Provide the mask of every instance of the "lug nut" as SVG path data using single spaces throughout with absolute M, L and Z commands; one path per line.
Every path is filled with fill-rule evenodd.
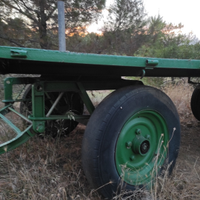
M 145 137 L 146 139 L 150 139 L 150 135 L 146 135 Z
M 129 142 L 126 142 L 126 147 L 129 148 L 132 146 L 132 142 L 131 141 L 127 141 Z
M 141 130 L 139 129 L 138 129 L 134 132 L 138 135 L 141 134 Z
M 133 154 L 130 158 L 131 161 L 134 161 L 135 160 L 135 156 Z

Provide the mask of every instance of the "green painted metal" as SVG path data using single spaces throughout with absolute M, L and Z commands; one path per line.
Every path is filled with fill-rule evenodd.
M 10 47 L 0 46 L 0 58 L 13 59 L 12 56 L 12 52 L 16 51 L 17 52 L 22 51 L 26 52 L 27 56 L 26 60 L 46 62 L 72 63 L 81 64 L 81 65 L 85 64 L 100 65 L 123 66 L 136 67 L 146 67 L 147 63 L 146 61 L 152 58 L 144 58 L 125 56 L 104 55 L 100 54 L 89 54 L 83 53 L 67 52 L 63 52 L 52 50 L 35 49 L 27 48 Z M 167 59 L 161 59 L 157 58 L 155 59 L 158 63 L 159 61 L 158 67 L 173 68 L 181 68 L 200 69 L 200 61 L 198 60 L 189 60 Z M 24 57 L 20 60 L 25 59 Z
M 13 99 L 13 85 L 20 84 L 31 84 L 35 82 L 36 80 L 37 79 L 27 77 L 23 78 L 17 78 L 9 77 L 5 79 L 4 80 L 4 95 L 5 99 L 1 101 L 5 102 L 3 103 L 9 103 L 7 104 L 13 103 L 17 101 L 21 101 L 20 99 L 16 100 L 17 99 Z
M 37 118 L 38 117 L 45 117 L 45 93 L 44 88 L 42 83 L 34 83 L 36 84 L 32 85 L 32 113 L 33 117 Z M 37 132 L 41 133 L 45 131 L 45 121 L 43 120 L 39 120 L 37 121 L 33 121 L 33 129 L 36 133 Z
M 51 50 L 32 49 L 28 48 L 8 47 L 0 46 L 0 74 L 14 73 L 19 74 L 41 74 L 41 78 L 8 78 L 4 81 L 5 99 L 2 101 L 7 105 L 0 112 L 0 117 L 20 135 L 15 141 L 9 141 L 9 150 L 25 141 L 31 134 L 30 130 L 41 133 L 45 130 L 45 121 L 49 120 L 66 119 L 70 117 L 66 115 L 54 116 L 56 115 L 45 116 L 45 98 L 48 98 L 48 92 L 60 92 L 73 91 L 79 93 L 91 115 L 95 108 L 87 94 L 86 90 L 105 89 L 116 89 L 128 85 L 135 84 L 135 82 L 121 80 L 121 76 L 163 76 L 200 77 L 200 60 L 160 59 L 162 58 L 145 58 L 125 56 L 91 54 L 68 52 L 62 52 Z M 125 171 L 124 180 L 130 184 L 137 179 L 140 184 L 145 183 L 150 180 L 149 175 L 153 168 L 152 156 L 155 152 L 161 136 L 161 132 L 164 133 L 163 139 L 164 143 L 161 147 L 161 151 L 164 155 L 158 162 L 162 163 L 165 157 L 164 152 L 164 148 L 168 139 L 165 123 L 161 116 L 153 111 L 146 110 L 132 116 L 124 126 L 118 140 L 116 151 L 116 163 L 118 171 L 121 175 L 122 171 L 121 165 L 127 163 L 128 169 L 139 169 L 138 166 L 142 167 L 140 172 L 143 178 L 136 179 L 136 172 L 133 170 L 129 173 Z M 33 84 L 32 93 L 32 115 L 28 118 L 32 121 L 32 125 L 25 132 L 21 132 L 10 122 L 3 116 L 8 112 L 13 111 L 10 105 L 17 101 L 26 101 L 19 99 L 13 99 L 13 84 Z M 83 119 L 86 117 L 80 116 L 74 116 L 75 120 Z M 145 167 L 146 162 L 150 167 Z M 50 103 L 54 104 L 50 97 Z M 131 129 L 135 129 L 132 134 Z M 138 118 L 139 114 L 142 117 Z M 129 125 L 131 128 L 129 131 Z
M 37 133 L 41 133 L 45 131 L 45 121 L 50 120 L 67 119 L 71 119 L 71 115 L 70 117 L 67 113 L 64 115 L 55 115 L 45 116 L 45 94 L 52 104 L 53 105 L 54 103 L 48 94 L 48 92 L 61 92 L 70 91 L 79 92 L 80 95 L 88 110 L 90 114 L 94 111 L 94 106 L 91 101 L 82 83 L 73 81 L 42 81 L 38 78 L 6 78 L 4 81 L 5 94 L 5 98 L 3 102 L 10 105 L 10 103 L 13 103 L 17 100 L 14 100 L 12 96 L 13 90 L 13 85 L 18 84 L 27 84 L 34 83 L 32 86 L 32 115 L 28 117 L 32 122 L 33 126 L 32 127 L 33 131 Z M 89 119 L 90 116 L 81 116 L 75 115 L 74 114 L 73 119 L 78 121 L 82 120 Z M 5 119 L 4 121 L 9 124 L 9 122 Z M 16 101 L 26 101 L 21 99 Z M 3 109 L 2 112 L 4 111 L 4 113 L 6 109 Z M 20 132 L 19 129 L 18 132 Z
M 132 147 L 132 151 L 136 154 L 138 154 L 142 156 L 145 156 L 148 151 L 150 148 L 150 141 L 144 137 L 142 136 L 138 136 L 134 138 Z
M 27 56 L 27 51 L 25 50 L 12 49 L 10 50 L 11 54 L 11 57 L 13 57 L 26 58 Z
M 66 76 L 92 76 L 90 75 L 99 76 L 141 76 L 144 69 L 146 70 L 146 76 L 184 76 L 188 77 L 192 76 L 199 77 L 200 75 L 200 60 L 167 59 L 157 58 L 148 58 L 125 56 L 106 55 L 94 54 L 79 53 L 69 52 L 61 52 L 53 50 L 47 50 L 12 47 L 6 47 L 0 46 L 0 73 L 42 74 L 50 74 Z
M 146 65 L 149 66 L 150 65 L 151 66 L 155 66 L 159 64 L 159 61 L 156 59 L 147 59 L 146 61 Z
M 83 83 L 77 82 L 77 85 L 80 91 L 79 93 L 88 110 L 91 115 L 95 109 L 95 108 L 87 93 L 84 88 L 82 84 Z
M 24 143 L 30 138 L 34 136 L 34 133 L 31 132 L 32 124 L 30 120 L 29 120 L 19 113 L 12 108 L 12 104 L 6 106 L 0 110 L 0 119 L 6 123 L 16 134 L 16 136 L 10 140 L 5 142 L 1 144 L 0 145 L 0 154 L 2 154 L 9 151 L 14 149 Z M 25 120 L 29 122 L 30 125 L 23 131 L 22 131 L 17 127 L 8 119 L 7 119 L 4 115 L 10 112 L 13 112 Z
M 50 102 L 54 105 L 54 102 L 48 94 L 48 92 L 59 92 L 72 91 L 79 92 L 82 99 L 85 103 L 90 113 L 93 113 L 94 107 L 85 90 L 83 85 L 74 81 L 42 81 L 38 78 L 7 78 L 4 80 L 5 98 L 3 101 L 6 105 L 4 108 L 0 109 L 0 119 L 2 120 L 14 130 L 16 134 L 16 137 L 0 145 L 0 154 L 11 150 L 19 146 L 25 142 L 36 133 L 41 133 L 45 131 L 45 123 L 47 120 L 72 119 L 72 117 L 67 114 L 63 115 L 55 115 L 45 116 L 45 97 L 50 98 Z M 17 84 L 32 84 L 32 114 L 28 119 L 22 115 L 12 108 L 12 104 L 17 101 L 27 101 L 24 99 L 13 99 L 13 86 Z M 4 115 L 9 112 L 13 112 L 25 120 L 28 121 L 30 125 L 23 131 L 18 128 L 9 120 Z M 88 120 L 91 115 L 84 116 L 74 115 L 73 120 L 81 121 L 82 120 Z
M 32 116 L 28 117 L 33 121 L 33 131 L 41 133 L 45 131 L 45 121 L 49 120 L 66 119 L 71 119 L 71 117 L 66 113 L 65 115 L 57 116 L 55 115 L 51 116 L 45 116 L 45 93 L 55 91 L 61 91 L 59 92 L 68 91 L 75 91 L 79 92 L 82 99 L 88 109 L 88 110 L 91 114 L 94 110 L 94 107 L 90 99 L 81 83 L 71 82 L 65 82 L 49 81 L 41 82 L 43 81 L 35 83 L 32 87 L 32 112 L 33 110 Z M 87 117 L 79 116 L 73 116 L 74 121 L 75 120 L 88 119 L 88 115 Z M 55 102 L 52 102 L 52 106 L 53 104 Z
M 31 127 L 30 126 L 22 132 L 21 133 L 21 134 L 9 141 L 0 145 L 0 154 L 2 154 L 12 150 L 18 147 L 26 142 L 32 137 L 35 136 L 33 135 L 35 134 L 30 131 Z
M 45 131 L 45 123 L 47 120 L 72 119 L 72 117 L 67 114 L 63 115 L 55 115 L 45 116 L 45 97 L 49 99 L 53 106 L 54 102 L 48 94 L 48 92 L 60 92 L 71 91 L 78 92 L 84 102 L 90 113 L 94 112 L 94 107 L 84 87 L 90 87 L 90 82 L 87 81 L 84 86 L 82 83 L 73 81 L 57 81 L 59 80 L 51 81 L 42 81 L 38 78 L 31 78 L 27 77 L 17 78 L 9 77 L 4 80 L 5 99 L 3 101 L 6 105 L 4 108 L 0 109 L 0 119 L 13 129 L 16 134 L 16 137 L 0 145 L 0 154 L 6 152 L 15 148 L 19 146 L 25 142 L 36 133 L 41 133 Z M 26 101 L 26 99 L 13 99 L 13 86 L 19 84 L 32 84 L 32 114 L 28 119 L 22 115 L 12 108 L 12 104 L 17 101 Z M 17 127 L 9 120 L 4 116 L 9 112 L 13 112 L 22 118 L 30 123 L 29 127 L 23 131 L 22 131 Z M 89 119 L 90 115 L 84 116 L 74 115 L 72 120 L 80 121 L 84 120 L 84 121 Z M 99 87 L 102 83 L 98 83 L 93 87 Z M 112 80 L 112 85 L 115 83 Z M 124 84 L 124 81 L 121 83 Z
M 42 121 L 55 120 L 59 120 L 63 119 L 64 121 L 64 119 L 69 120 L 71 120 L 72 117 L 70 117 L 71 113 L 68 115 L 67 113 L 64 115 L 52 115 L 49 117 L 37 117 L 29 116 L 28 119 L 32 121 Z M 90 115 L 73 115 L 73 119 L 76 121 L 88 119 L 90 118 Z
M 157 172 L 157 169 L 162 166 L 167 155 L 167 146 L 169 139 L 167 127 L 165 121 L 160 114 L 152 110 L 141 110 L 141 111 L 133 115 L 124 125 L 120 133 L 117 143 L 116 148 L 115 159 L 116 165 L 118 172 L 124 181 L 132 185 L 137 185 L 146 184 L 150 183 L 153 178 Z

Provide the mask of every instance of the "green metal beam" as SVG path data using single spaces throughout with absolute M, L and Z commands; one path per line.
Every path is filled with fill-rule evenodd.
M 4 80 L 4 95 L 5 99 L 2 101 L 5 103 L 12 103 L 16 101 L 14 100 L 13 99 L 13 85 L 20 84 L 30 84 L 35 82 L 37 80 L 34 78 L 27 77 L 19 78 L 9 77 L 5 79 Z
M 25 142 L 30 138 L 34 136 L 34 135 L 35 134 L 30 131 L 32 127 L 32 123 L 26 118 L 12 108 L 12 104 L 5 106 L 4 108 L 0 109 L 0 119 L 6 123 L 16 134 L 16 136 L 10 140 L 5 142 L 1 144 L 0 145 L 0 154 L 7 152 L 13 149 L 14 149 L 19 146 Z M 24 120 L 28 121 L 30 125 L 23 131 L 22 131 L 16 126 L 5 116 L 4 115 L 10 111 L 13 112 L 24 119 Z
M 67 115 L 52 115 L 48 117 L 37 117 L 29 116 L 28 118 L 32 121 L 40 121 L 55 120 L 59 120 L 63 119 L 64 121 L 64 119 L 71 120 L 71 117 L 66 114 Z M 90 115 L 73 115 L 73 118 L 78 121 L 81 120 L 89 119 L 90 117 Z
M 34 118 L 45 117 L 45 97 L 44 93 L 45 93 L 43 84 L 41 83 L 34 83 L 36 84 L 32 85 L 32 114 Z M 45 121 L 43 120 L 33 121 L 33 129 L 36 133 L 37 132 L 41 133 L 45 131 Z
M 88 110 L 91 115 L 95 109 L 95 108 L 86 91 L 83 85 L 81 84 L 83 83 L 77 82 L 77 85 L 79 89 L 79 93 Z
M 0 58 L 12 60 L 19 60 L 46 62 L 50 63 L 51 62 L 61 64 L 66 63 L 75 64 L 79 64 L 83 69 L 85 65 L 115 66 L 130 67 L 139 67 L 144 68 L 150 66 L 154 66 L 154 68 L 182 69 L 200 69 L 200 60 L 193 60 L 173 59 L 151 58 L 134 57 L 128 56 L 105 55 L 99 54 L 73 53 L 75 52 L 61 52 L 53 50 L 49 50 L 37 49 L 26 48 L 10 47 L 0 46 Z M 3 63 L 0 69 L 5 65 L 7 63 Z

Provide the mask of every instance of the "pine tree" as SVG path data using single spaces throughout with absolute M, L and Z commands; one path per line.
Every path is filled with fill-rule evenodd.
M 38 41 L 41 48 L 45 49 L 49 49 L 53 47 L 51 35 L 54 35 L 57 31 L 57 0 L 1 0 L 0 6 L 0 10 L 4 10 L 8 11 L 2 14 L 6 23 L 8 18 L 12 17 L 20 16 L 25 22 L 29 28 L 39 36 Z M 104 6 L 106 0 L 65 0 L 65 10 L 66 26 L 70 33 L 78 30 L 90 23 L 91 21 L 96 19 Z

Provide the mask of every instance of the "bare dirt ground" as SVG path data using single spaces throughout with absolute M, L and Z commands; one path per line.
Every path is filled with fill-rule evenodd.
M 0 156 L 0 200 L 29 199 L 37 200 L 42 199 L 63 200 L 82 199 L 86 200 L 93 199 L 103 199 L 88 183 L 82 169 L 81 162 L 81 147 L 85 126 L 79 124 L 75 130 L 67 136 L 59 138 L 45 137 L 35 137 L 29 140 L 28 142 L 14 150 Z M 193 88 L 186 84 L 183 85 L 179 84 L 165 88 L 164 91 L 171 97 L 177 108 L 180 116 L 181 126 L 181 132 L 182 136 L 179 154 L 175 168 L 170 178 L 163 178 L 159 179 L 160 189 L 153 190 L 149 192 L 145 199 L 155 199 L 193 200 L 200 199 L 200 136 L 200 124 L 192 115 L 190 107 L 190 100 Z M 136 195 L 130 199 L 142 199 Z M 120 197 L 115 199 L 121 199 Z

